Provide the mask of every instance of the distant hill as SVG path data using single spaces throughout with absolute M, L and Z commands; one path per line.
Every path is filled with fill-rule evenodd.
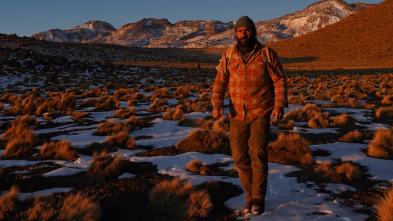
M 35 39 L 59 42 L 118 44 L 126 46 L 142 47 L 163 48 L 173 47 L 180 48 L 224 48 L 234 44 L 234 39 L 233 30 L 235 22 L 207 21 L 191 21 L 187 20 L 178 22 L 173 24 L 166 19 L 145 18 L 137 22 L 123 25 L 120 29 L 116 29 L 109 23 L 102 21 L 90 21 L 82 25 L 64 30 L 58 29 L 53 29 L 33 35 Z M 268 21 L 255 21 L 258 32 L 259 41 L 266 43 L 301 36 L 332 24 L 345 18 L 355 13 L 361 12 L 372 5 L 358 3 L 354 4 L 349 4 L 341 0 L 323 0 L 307 7 L 303 10 Z
M 393 68 L 393 0 L 388 0 L 381 3 L 359 13 L 350 16 L 334 24 L 302 36 L 290 39 L 269 43 L 268 45 L 276 50 L 281 57 L 287 68 L 302 69 L 309 69 L 366 68 Z

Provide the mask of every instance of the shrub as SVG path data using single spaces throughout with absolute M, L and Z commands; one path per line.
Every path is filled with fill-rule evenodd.
M 87 97 L 98 97 L 100 96 L 102 92 L 100 88 L 91 88 L 93 89 L 89 89 L 87 93 Z
M 96 178 L 100 180 L 103 180 L 108 177 L 111 178 L 116 178 L 120 175 L 121 171 L 122 164 L 122 160 L 121 156 L 114 158 L 110 156 L 105 152 L 101 152 L 100 154 L 97 153 L 93 154 L 93 160 L 86 175 L 90 177 L 92 177 Z
M 32 122 L 36 122 L 34 117 L 25 116 L 20 117 L 15 119 L 10 128 L 9 128 L 3 133 L 2 138 L 5 141 L 7 141 L 7 143 L 4 154 L 7 157 L 15 157 L 25 155 L 32 155 L 35 151 L 34 147 L 35 143 L 36 135 L 32 133 L 32 129 L 28 127 Z
M 175 95 L 177 99 L 184 98 L 185 98 L 189 97 L 190 91 L 188 87 L 186 86 L 182 86 L 178 87 L 174 93 L 174 95 Z
M 62 204 L 58 218 L 60 220 L 87 220 L 92 221 L 99 220 L 101 215 L 101 211 L 98 203 L 97 203 L 92 200 L 87 196 L 86 195 L 79 192 L 79 193 L 71 195 L 66 198 Z
M 26 97 L 21 104 L 21 105 L 23 108 L 23 114 L 28 115 L 34 114 L 34 113 L 36 109 L 36 104 L 33 96 L 28 96 L 30 97 Z
M 40 151 L 41 156 L 45 158 L 63 160 L 69 161 L 73 161 L 77 159 L 78 157 L 77 151 L 72 149 L 72 147 L 70 141 L 63 140 L 61 141 L 57 141 L 45 142 L 42 147 Z
M 98 126 L 97 128 L 99 136 L 100 135 L 108 135 L 113 133 L 117 133 L 121 131 L 125 131 L 128 130 L 128 125 L 125 124 L 120 121 L 117 121 L 116 123 L 112 120 L 108 120 L 110 121 L 101 122 Z
M 198 159 L 195 159 L 191 161 L 187 164 L 186 169 L 187 170 L 191 172 L 198 173 L 199 173 L 199 170 L 202 165 L 203 165 L 202 161 Z
M 349 132 L 341 138 L 339 140 L 340 142 L 357 143 L 363 143 L 364 141 L 364 137 L 362 133 L 357 130 L 353 131 L 351 131 Z
M 393 119 L 393 106 L 389 107 L 380 107 L 376 110 L 375 115 L 378 119 Z
M 61 96 L 61 99 L 60 103 L 58 103 L 57 107 L 59 111 L 64 113 L 64 112 L 73 110 L 76 104 L 76 97 L 74 93 L 72 92 L 70 93 L 66 93 Z
M 16 186 L 12 186 L 10 190 L 7 194 L 1 196 L 0 201 L 0 220 L 6 220 L 7 218 L 16 217 L 21 211 L 19 197 L 18 199 L 19 192 L 18 188 Z
M 329 127 L 329 121 L 330 120 L 326 119 L 327 114 L 318 113 L 314 113 L 316 114 L 309 120 L 308 125 L 309 127 L 314 128 L 325 128 Z
M 40 116 L 47 112 L 51 112 L 53 107 L 52 106 L 50 102 L 46 100 L 40 104 L 37 109 L 35 113 L 38 116 Z
M 306 103 L 306 102 L 303 96 L 290 96 L 288 99 L 288 103 L 290 104 L 301 105 L 305 105 Z
M 115 97 L 120 100 L 128 100 L 126 99 L 129 95 L 130 96 L 135 93 L 135 90 L 132 89 L 120 88 L 116 90 L 114 94 Z
M 298 109 L 292 110 L 285 115 L 285 118 L 295 120 L 293 121 L 300 122 L 304 122 L 308 121 L 312 118 L 318 113 L 320 113 L 323 111 L 314 104 L 305 104 L 307 105 L 300 109 Z
M 393 95 L 388 95 L 384 97 L 381 102 L 382 105 L 389 106 L 393 104 Z
M 212 129 L 214 132 L 221 133 L 229 132 L 229 128 L 230 120 L 229 116 L 225 115 L 223 116 L 221 116 L 218 120 L 213 123 Z
M 129 134 L 128 130 L 124 130 L 116 133 L 113 133 L 109 136 L 107 137 L 107 141 L 109 145 L 113 146 L 117 146 L 121 148 L 130 149 L 135 149 L 135 139 L 129 136 Z
M 146 124 L 144 120 L 139 118 L 135 116 L 130 116 L 126 122 L 125 123 L 127 127 L 128 125 L 129 129 L 130 130 L 134 130 L 138 128 L 141 128 Z
M 377 203 L 376 210 L 378 220 L 383 221 L 391 221 L 393 216 L 393 189 L 391 189 L 387 191 L 387 192 L 381 199 L 379 203 Z
M 293 133 L 287 134 L 283 133 L 279 133 L 276 141 L 269 143 L 268 150 L 268 158 L 270 162 L 274 162 L 286 164 L 293 164 L 303 166 L 308 166 L 314 163 L 311 149 L 309 147 L 309 142 L 298 133 Z
M 183 218 L 200 217 L 207 217 L 209 213 L 213 208 L 213 205 L 211 201 L 210 196 L 205 190 L 196 190 L 194 186 L 188 183 L 183 182 L 178 179 L 173 179 L 171 180 L 166 180 L 158 184 L 153 188 L 149 194 L 149 200 L 152 205 L 154 205 L 157 210 L 170 216 L 174 218 Z
M 287 119 L 285 118 L 279 122 L 277 126 L 279 128 L 277 129 L 284 130 L 292 130 L 294 129 L 295 121 L 291 119 Z
M 72 114 L 73 115 L 72 119 L 77 122 L 83 122 L 88 115 L 88 113 L 87 112 L 83 112 L 73 111 Z
M 353 128 L 355 125 L 355 119 L 348 114 L 346 113 L 339 115 L 338 117 L 334 118 L 332 125 L 333 127 L 346 128 L 346 129 Z
M 393 129 L 391 128 L 389 129 L 380 129 L 375 132 L 375 134 L 374 138 L 370 143 L 367 151 L 368 155 L 376 158 L 389 159 L 393 159 Z
M 176 148 L 188 152 L 193 151 L 207 153 L 219 153 L 230 154 L 229 140 L 225 133 L 212 131 L 213 130 L 204 130 L 196 129 L 189 134 L 185 140 L 181 140 L 176 144 Z
M 318 164 L 314 167 L 314 171 L 319 179 L 321 179 L 322 182 L 326 181 L 336 183 L 347 183 L 353 181 L 360 180 L 363 176 L 363 174 L 359 166 L 349 162 L 340 162 L 332 164 L 332 163 L 328 161 L 321 164 Z
M 158 99 L 158 98 L 154 100 L 153 104 L 149 107 L 147 109 L 148 112 L 162 112 L 166 110 L 167 109 L 166 105 L 167 103 L 167 99 Z
M 126 108 L 122 108 L 115 111 L 114 116 L 114 117 L 119 118 L 126 118 L 130 117 L 130 116 L 135 114 L 134 107 L 132 107 L 125 109 Z

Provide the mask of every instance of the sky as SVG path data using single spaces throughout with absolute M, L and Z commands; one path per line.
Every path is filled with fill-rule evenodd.
M 249 0 L 245 1 L 231 0 L 118 0 L 18 0 L 0 0 L 0 33 L 5 34 L 16 34 L 19 36 L 30 36 L 34 34 L 54 28 L 65 29 L 81 25 L 91 20 L 99 20 L 107 22 L 113 25 L 117 29 L 126 24 L 136 22 L 144 18 L 167 18 L 172 24 L 182 20 L 202 20 L 206 21 L 217 20 L 224 22 L 236 21 L 240 16 L 247 15 L 255 21 L 265 21 L 302 10 L 311 4 L 320 0 Z M 377 4 L 383 2 L 383 0 L 346 0 L 347 3 L 352 3 L 359 2 L 373 4 Z

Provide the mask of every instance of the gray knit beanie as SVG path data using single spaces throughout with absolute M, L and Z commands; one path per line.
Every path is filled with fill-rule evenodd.
M 252 19 L 251 19 L 247 16 L 242 16 L 242 17 L 238 19 L 235 25 L 235 29 L 238 29 L 236 28 L 244 26 L 251 27 L 254 31 L 256 30 L 255 25 Z

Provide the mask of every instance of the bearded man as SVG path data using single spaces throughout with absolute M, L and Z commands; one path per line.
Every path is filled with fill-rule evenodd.
M 256 37 L 257 34 L 254 22 L 247 16 L 240 17 L 235 25 L 235 35 L 238 42 L 232 47 L 227 49 L 224 53 L 217 68 L 218 72 L 214 84 L 212 101 L 213 107 L 213 116 L 216 120 L 223 115 L 224 98 L 227 88 L 230 99 L 229 107 L 230 125 L 230 133 L 229 131 L 230 144 L 235 167 L 238 172 L 241 183 L 246 194 L 246 205 L 241 212 L 245 214 L 250 213 L 257 215 L 264 213 L 265 209 L 265 199 L 267 188 L 268 164 L 268 155 L 267 150 L 270 125 L 270 118 L 275 123 L 282 119 L 284 114 L 284 109 L 287 105 L 287 91 L 286 80 L 282 66 L 275 51 L 261 44 Z

